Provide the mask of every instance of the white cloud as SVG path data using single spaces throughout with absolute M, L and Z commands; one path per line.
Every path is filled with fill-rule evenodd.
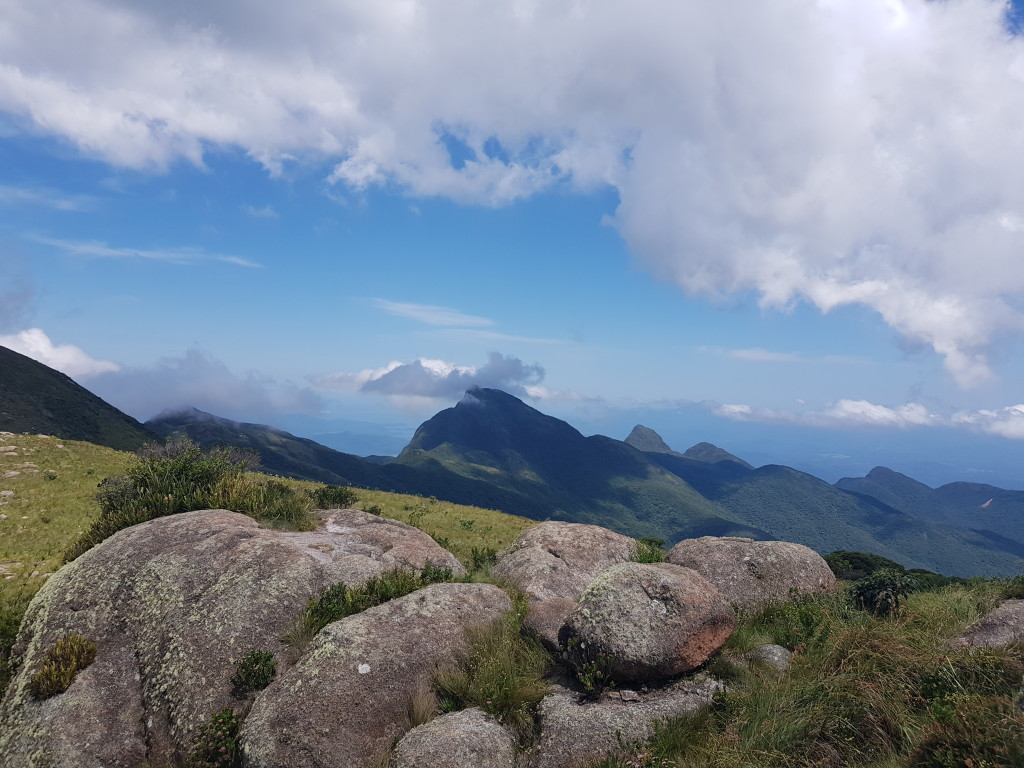
M 950 413 L 941 413 L 930 410 L 922 404 L 911 402 L 891 407 L 860 400 L 841 399 L 825 408 L 815 411 L 795 412 L 758 408 L 743 404 L 705 404 L 718 415 L 737 421 L 784 423 L 829 428 L 866 427 L 888 429 L 902 429 L 922 427 L 943 427 L 964 429 L 1014 439 L 1024 439 L 1024 403 L 997 409 L 983 409 Z
M 439 306 L 397 302 L 374 298 L 373 303 L 379 309 L 389 314 L 409 318 L 425 324 L 440 326 L 466 326 L 475 327 L 492 325 L 493 321 L 487 318 L 466 314 L 454 309 Z
M 96 360 L 90 357 L 80 348 L 71 344 L 55 345 L 43 330 L 36 328 L 23 330 L 13 335 L 0 335 L 0 346 L 6 347 L 77 379 L 85 379 L 102 374 L 121 370 L 117 364 L 109 361 Z
M 243 206 L 242 210 L 248 215 L 255 218 L 274 219 L 280 218 L 275 209 L 269 204 L 258 208 L 250 205 Z
M 28 187 L 16 187 L 4 185 L 0 185 L 0 205 L 29 205 L 46 207 L 61 211 L 70 211 L 79 212 L 89 209 L 92 203 L 90 199 L 79 196 L 69 196 L 51 189 Z
M 805 300 L 825 311 L 847 304 L 868 305 L 907 340 L 930 346 L 963 387 L 990 378 L 989 347 L 997 335 L 1022 332 L 1024 221 L 1024 39 L 1006 33 L 1002 0 L 808 0 L 622 3 L 302 0 L 289 4 L 125 3 L 121 0 L 54 0 L 9 8 L 0 27 L 0 107 L 41 133 L 63 137 L 88 154 L 127 168 L 162 168 L 181 158 L 201 166 L 208 147 L 239 147 L 275 174 L 294 161 L 323 163 L 332 182 L 351 188 L 394 184 L 412 194 L 497 205 L 557 186 L 583 189 L 612 184 L 622 201 L 613 220 L 635 253 L 656 273 L 694 294 L 756 293 L 765 307 L 784 309 Z M 461 162 L 453 163 L 447 147 L 456 145 Z
M 319 388 L 340 391 L 382 394 L 390 397 L 445 398 L 456 396 L 473 386 L 499 389 L 521 396 L 531 396 L 529 391 L 543 380 L 545 372 L 541 366 L 524 364 L 519 358 L 491 352 L 485 365 L 479 367 L 460 365 L 441 360 L 418 358 L 408 363 L 392 362 L 380 368 L 368 369 L 354 373 L 333 373 L 310 377 L 310 383 Z
M 233 372 L 222 362 L 194 348 L 180 357 L 162 358 L 153 366 L 128 368 L 99 376 L 89 383 L 90 390 L 125 412 L 140 420 L 146 420 L 166 409 L 193 407 L 221 416 L 246 421 L 289 414 L 316 414 L 324 407 L 320 397 L 310 389 L 276 381 L 253 371 L 241 376 Z
M 203 261 L 216 261 L 242 267 L 259 269 L 262 265 L 237 256 L 208 253 L 199 248 L 188 247 L 167 249 L 140 249 L 121 247 L 111 247 L 104 243 L 95 241 L 73 241 L 53 238 L 35 237 L 36 241 L 65 251 L 71 254 L 91 258 L 138 259 L 181 264 L 188 264 Z

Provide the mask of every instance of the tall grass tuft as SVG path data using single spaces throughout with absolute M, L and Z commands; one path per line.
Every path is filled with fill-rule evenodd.
M 47 653 L 40 668 L 31 676 L 28 687 L 29 692 L 35 699 L 47 699 L 62 693 L 68 689 L 79 672 L 94 662 L 97 648 L 96 644 L 72 630 L 59 638 Z
M 447 712 L 477 706 L 492 715 L 516 734 L 521 744 L 527 744 L 534 733 L 536 707 L 548 690 L 544 678 L 553 663 L 551 657 L 535 639 L 525 637 L 520 629 L 527 609 L 525 598 L 514 594 L 514 609 L 501 619 L 491 624 L 467 630 L 468 652 L 462 663 L 438 671 L 434 680 L 443 705 Z

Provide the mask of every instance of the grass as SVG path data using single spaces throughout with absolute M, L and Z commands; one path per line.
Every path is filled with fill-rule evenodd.
M 49 649 L 41 667 L 30 678 L 29 691 L 33 697 L 40 700 L 55 696 L 67 690 L 79 672 L 87 667 L 95 660 L 96 644 L 76 632 L 69 632 L 56 641 L 54 646 Z
M 468 653 L 461 664 L 439 670 L 435 677 L 435 684 L 443 707 L 447 712 L 477 706 L 497 719 L 516 734 L 521 745 L 528 744 L 534 733 L 534 716 L 537 706 L 547 691 L 545 676 L 554 661 L 536 639 L 524 637 L 521 629 L 527 606 L 525 597 L 513 593 L 514 609 L 501 619 L 490 625 L 472 628 L 467 631 Z
M 703 713 L 664 724 L 650 744 L 636 746 L 632 755 L 602 762 L 604 768 L 671 765 L 699 768 L 907 768 L 1015 768 L 1024 765 L 1024 713 L 1013 707 L 1024 677 L 1024 647 L 998 651 L 951 649 L 944 642 L 993 605 L 993 587 L 980 584 L 912 594 L 892 617 L 884 618 L 853 608 L 846 591 L 775 605 L 741 616 L 739 628 L 725 648 L 738 653 L 760 642 L 776 642 L 796 650 L 789 675 L 782 676 L 754 667 Z

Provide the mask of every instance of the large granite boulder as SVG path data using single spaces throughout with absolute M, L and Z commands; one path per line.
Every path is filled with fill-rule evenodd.
M 963 634 L 951 641 L 951 645 L 959 647 L 971 647 L 1004 648 L 1014 643 L 1024 643 L 1024 599 L 1011 599 L 1004 602 L 966 630 Z
M 723 645 L 735 628 L 736 617 L 733 609 L 714 587 L 693 570 L 666 563 L 643 564 L 630 562 L 617 565 L 605 571 L 586 588 L 561 630 L 560 643 L 575 664 L 600 662 L 613 680 L 651 682 L 675 676 L 698 667 Z
M 779 541 L 757 541 L 745 538 L 723 537 L 703 537 L 680 541 L 666 555 L 667 562 L 693 569 L 714 585 L 725 598 L 737 607 L 748 610 L 768 602 L 788 599 L 792 593 L 810 593 L 834 590 L 836 581 L 834 574 L 820 555 L 803 545 Z
M 493 718 L 476 707 L 439 717 L 408 732 L 396 745 L 390 768 L 513 768 L 516 756 L 515 739 Z
M 576 600 L 590 582 L 606 569 L 616 564 L 630 561 L 636 551 L 636 542 L 631 538 L 598 526 L 551 521 L 538 524 L 523 532 L 508 550 L 500 555 L 497 563 L 491 570 L 492 575 L 508 579 L 536 601 L 557 598 Z
M 323 587 L 342 581 L 354 586 L 393 567 L 421 568 L 427 561 L 462 572 L 454 558 L 418 529 L 353 510 L 329 512 L 325 530 L 299 533 L 262 529 L 250 517 L 222 510 L 205 510 L 162 518 L 122 530 L 52 575 L 31 603 L 12 653 L 17 670 L 0 706 L 0 768 L 73 768 L 136 768 L 147 761 L 169 763 L 186 755 L 200 726 L 223 707 L 239 706 L 230 681 L 238 659 L 255 649 L 285 657 L 282 641 L 311 598 Z M 71 630 L 97 644 L 96 660 L 78 675 L 66 692 L 39 702 L 29 694 L 29 680 L 57 639 Z
M 522 763 L 529 768 L 572 768 L 597 764 L 611 754 L 625 758 L 653 736 L 657 725 L 662 721 L 693 713 L 708 705 L 720 685 L 706 678 L 683 679 L 670 686 L 645 692 L 625 690 L 607 693 L 595 701 L 580 702 L 575 694 L 567 690 L 557 690 L 543 699 L 538 712 L 539 734 L 533 747 Z
M 405 718 L 415 693 L 430 685 L 435 669 L 456 660 L 466 649 L 465 628 L 497 620 L 511 608 L 511 601 L 501 589 L 489 584 L 435 584 L 326 626 L 317 636 L 303 657 L 257 696 L 240 735 L 245 765 L 251 768 L 333 768 L 340 766 L 373 766 L 386 759 L 389 750 L 406 729 Z

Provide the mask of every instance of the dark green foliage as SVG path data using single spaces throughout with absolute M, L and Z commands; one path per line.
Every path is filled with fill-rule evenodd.
M 889 559 L 876 554 L 837 550 L 823 557 L 837 578 L 852 581 L 856 581 L 872 574 L 876 571 L 882 569 L 903 570 L 903 566 Z
M 461 665 L 439 671 L 434 680 L 444 709 L 450 711 L 479 706 L 516 733 L 521 743 L 526 743 L 532 735 L 536 708 L 548 689 L 544 677 L 552 662 L 550 656 L 536 640 L 524 637 L 521 631 L 522 618 L 525 614 L 525 601 L 519 601 L 517 607 L 502 619 L 489 626 L 467 630 L 468 652 Z
M 58 639 L 53 647 L 48 651 L 40 669 L 31 676 L 28 687 L 29 692 L 35 699 L 46 699 L 64 692 L 71 684 L 79 672 L 87 667 L 95 660 L 96 644 L 78 633 L 71 631 Z
M 857 607 L 879 616 L 889 616 L 897 611 L 913 585 L 913 579 L 904 570 L 882 569 L 854 583 L 851 589 L 851 597 Z
M 243 475 L 234 475 L 221 481 L 216 488 L 216 506 L 245 514 L 270 526 L 296 530 L 310 530 L 315 527 L 311 513 L 311 502 L 308 496 L 299 493 L 282 481 L 271 479 L 257 481 Z
M 663 562 L 665 558 L 664 547 L 665 542 L 664 539 L 645 537 L 637 540 L 636 551 L 632 559 L 634 562 L 643 563 L 650 563 Z
M 1001 594 L 1004 599 L 1024 599 L 1024 574 L 1008 579 L 999 580 Z
M 487 571 L 497 563 L 497 549 L 489 547 L 471 547 L 472 571 Z
M 310 600 L 292 632 L 284 638 L 285 642 L 297 647 L 303 647 L 322 629 L 329 624 L 377 605 L 408 594 L 429 584 L 449 581 L 453 578 L 451 569 L 438 567 L 428 563 L 419 573 L 401 569 L 395 569 L 367 580 L 360 588 L 350 588 L 342 581 L 323 589 L 317 597 Z
M 318 509 L 351 508 L 358 500 L 358 496 L 351 487 L 336 485 L 326 485 L 311 491 L 307 491 Z
M 257 691 L 266 688 L 276 675 L 276 665 L 273 652 L 263 652 L 254 650 L 238 660 L 235 665 L 236 673 L 232 676 L 231 683 L 237 690 L 244 693 Z
M 213 715 L 210 722 L 202 726 L 194 741 L 188 764 L 189 768 L 235 768 L 239 765 L 238 736 L 241 722 L 232 708 L 228 707 L 221 710 Z
M 379 516 L 382 514 L 383 510 L 381 506 L 377 504 L 373 504 L 366 507 L 363 511 L 367 513 L 372 515 Z

